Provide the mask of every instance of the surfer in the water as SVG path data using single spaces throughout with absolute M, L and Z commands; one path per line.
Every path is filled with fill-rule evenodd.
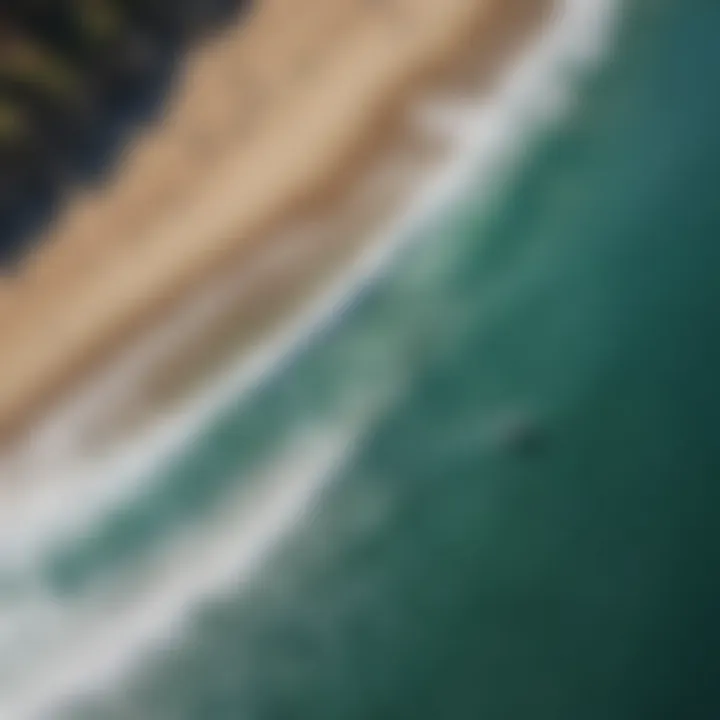
M 513 455 L 527 457 L 536 455 L 545 448 L 546 438 L 544 430 L 537 418 L 525 410 L 515 410 L 494 421 L 490 431 L 490 441 L 492 446 L 499 450 Z

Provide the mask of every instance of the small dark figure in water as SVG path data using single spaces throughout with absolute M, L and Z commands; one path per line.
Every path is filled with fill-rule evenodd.
M 544 429 L 536 418 L 526 411 L 515 411 L 495 421 L 491 429 L 491 443 L 498 449 L 516 456 L 529 457 L 534 457 L 543 450 L 546 444 L 546 435 Z

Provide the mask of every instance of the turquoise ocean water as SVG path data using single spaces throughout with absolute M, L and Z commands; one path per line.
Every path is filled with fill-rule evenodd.
M 63 691 L 62 672 L 45 676 L 41 662 L 23 675 L 27 695 L 52 697 L 36 716 L 80 719 L 257 720 L 371 719 L 610 720 L 720 717 L 720 625 L 718 609 L 720 369 L 720 91 L 720 5 L 714 0 L 625 2 L 613 44 L 598 71 L 573 79 L 573 101 L 562 119 L 537 136 L 516 168 L 491 196 L 484 176 L 464 185 L 386 270 L 325 327 L 309 337 L 253 391 L 231 398 L 133 500 L 116 508 L 79 541 L 55 544 L 34 571 L 32 588 L 43 617 L 64 616 L 52 639 L 63 668 L 86 680 L 82 698 Z M 34 716 L 16 686 L 5 694 L 8 718 Z M 103 635 L 94 650 L 75 653 L 77 639 Z M 513 442 L 517 422 L 532 430 L 529 442 Z

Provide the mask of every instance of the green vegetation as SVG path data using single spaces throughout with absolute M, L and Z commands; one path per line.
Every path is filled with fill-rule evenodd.
M 239 0 L 4 0 L 0 14 L 0 251 L 7 251 L 13 215 L 24 201 L 53 196 L 71 177 L 79 175 L 83 157 L 107 155 L 109 128 L 126 128 L 151 101 L 160 97 L 162 86 L 175 60 L 188 44 L 245 4 Z

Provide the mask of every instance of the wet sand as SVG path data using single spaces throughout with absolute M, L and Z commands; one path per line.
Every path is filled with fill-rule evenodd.
M 462 69 L 472 63 L 474 83 L 479 62 L 490 77 L 511 48 L 544 13 L 546 2 L 484 0 L 415 0 L 411 3 L 312 0 L 297 17 L 289 0 L 267 0 L 250 20 L 229 30 L 190 56 L 163 123 L 144 132 L 104 188 L 82 191 L 73 199 L 20 275 L 0 285 L 0 431 L 7 437 L 27 423 L 131 337 L 150 330 L 186 298 L 237 267 L 249 266 L 273 245 L 294 242 L 292 228 L 339 211 L 380 156 L 397 147 L 403 135 L 403 111 L 418 94 L 449 80 L 463 85 Z M 262 284 L 214 320 L 205 341 L 214 349 L 231 323 L 249 343 L 259 329 L 291 307 L 299 292 L 353 252 L 363 232 L 321 232 L 311 266 Z M 175 380 L 153 391 L 159 396 L 175 392 L 179 377 L 185 382 L 190 368 L 204 367 L 209 356 L 205 350 L 176 364 Z M 381 203 L 355 217 L 340 213 L 345 228 L 363 229 L 362 217 L 382 217 Z

